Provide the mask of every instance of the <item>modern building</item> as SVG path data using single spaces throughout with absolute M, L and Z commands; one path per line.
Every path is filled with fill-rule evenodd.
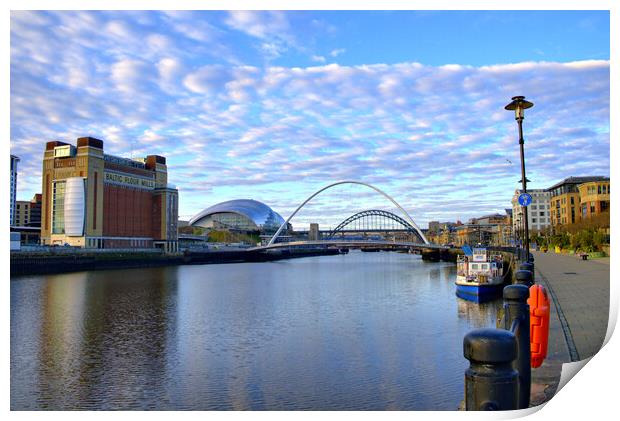
M 268 206 L 261 202 L 249 199 L 239 199 L 219 203 L 203 210 L 190 219 L 189 226 L 198 226 L 209 229 L 222 230 L 237 231 L 262 234 L 273 234 L 285 222 L 282 217 Z
M 551 193 L 544 189 L 528 189 L 527 193 L 532 196 L 532 201 L 528 208 L 528 224 L 530 232 L 538 232 L 543 231 L 551 225 L 550 203 Z M 524 215 L 523 207 L 518 203 L 518 197 L 524 190 L 516 189 L 511 201 L 512 205 L 512 214 L 513 232 L 518 232 L 523 229 Z
M 42 194 L 37 193 L 33 197 L 31 201 L 16 201 L 14 217 L 14 226 L 23 227 L 41 227 L 41 214 Z
M 21 201 L 17 200 L 15 202 L 13 214 L 13 222 L 12 226 L 26 226 L 30 219 L 30 201 Z
M 20 160 L 18 156 L 10 155 L 10 169 L 11 173 L 10 184 L 10 226 L 13 226 L 15 223 L 15 208 L 16 202 L 17 180 L 17 165 Z
M 15 226 L 11 228 L 11 234 L 16 233 L 20 235 L 20 241 L 22 245 L 40 245 L 40 233 L 41 231 L 39 227 Z
M 547 189 L 550 194 L 550 211 L 551 223 L 553 226 L 574 224 L 581 221 L 583 212 L 579 186 L 585 185 L 583 191 L 585 194 L 583 203 L 588 205 L 594 203 L 594 210 L 596 213 L 597 205 L 600 212 L 601 207 L 609 206 L 609 193 L 604 193 L 598 194 L 598 186 L 607 186 L 607 192 L 609 192 L 609 178 L 601 176 L 588 176 L 586 177 L 571 177 L 567 178 Z M 595 187 L 596 194 L 592 191 L 588 194 L 588 187 Z M 603 205 L 599 202 L 607 202 Z M 588 215 L 592 214 L 591 210 Z
M 164 156 L 150 155 L 143 159 L 130 159 L 104 154 L 104 141 L 91 137 L 77 138 L 76 146 L 57 141 L 47 142 L 44 154 L 42 180 L 41 238 L 42 244 L 68 244 L 74 246 L 90 248 L 160 248 L 168 252 L 177 251 L 178 190 L 168 184 L 166 160 Z
M 585 220 L 601 214 L 610 212 L 610 180 L 591 181 L 584 183 L 578 186 L 581 210 L 581 219 Z

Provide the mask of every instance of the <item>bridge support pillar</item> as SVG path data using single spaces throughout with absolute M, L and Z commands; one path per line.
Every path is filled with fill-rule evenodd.
M 422 258 L 423 260 L 428 261 L 432 261 L 436 262 L 441 260 L 441 254 L 439 250 L 427 249 L 423 249 L 421 252 Z

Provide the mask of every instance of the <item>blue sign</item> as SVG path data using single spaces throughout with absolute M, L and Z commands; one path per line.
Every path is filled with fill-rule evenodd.
M 521 195 L 520 193 L 518 200 L 519 204 L 523 206 L 527 206 L 531 204 L 532 200 L 532 196 L 530 194 L 526 193 L 522 193 Z

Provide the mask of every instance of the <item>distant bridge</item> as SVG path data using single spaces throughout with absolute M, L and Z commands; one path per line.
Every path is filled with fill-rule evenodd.
M 414 231 L 423 243 L 427 245 L 430 244 L 424 235 L 421 230 L 401 205 L 398 204 L 391 196 L 379 189 L 367 183 L 356 181 L 338 181 L 320 189 L 305 200 L 287 219 L 279 228 L 270 240 L 266 247 L 278 245 L 276 241 L 280 233 L 288 224 L 293 217 L 312 199 L 322 192 L 338 185 L 349 184 L 361 185 L 369 188 L 379 193 L 386 198 L 402 212 L 405 217 L 404 219 L 388 212 L 389 216 L 387 217 L 398 222 L 406 228 Z M 361 215 L 365 212 L 360 212 L 344 221 L 339 226 L 346 222 L 346 223 L 343 227 L 355 220 L 365 217 L 370 215 Z M 385 212 L 387 211 L 365 211 L 368 212 Z M 386 215 L 381 216 L 386 217 Z
M 355 214 L 347 218 L 343 221 L 333 230 L 328 233 L 326 239 L 333 239 L 335 235 L 341 232 L 407 232 L 415 236 L 420 242 L 424 243 L 424 240 L 417 229 L 404 219 L 391 212 L 383 210 L 366 210 Z M 395 227 L 394 224 L 395 223 L 400 228 Z M 345 228 L 351 226 L 350 230 Z
M 418 250 L 446 250 L 450 247 L 432 244 L 411 242 L 403 242 L 365 240 L 352 240 L 337 240 L 298 241 L 277 243 L 254 247 L 248 250 L 266 250 L 293 248 L 306 247 L 317 247 L 322 246 L 328 248 L 381 248 L 385 247 L 402 248 L 408 248 Z

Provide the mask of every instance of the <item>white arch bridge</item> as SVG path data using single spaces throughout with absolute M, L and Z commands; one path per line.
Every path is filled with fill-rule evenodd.
M 336 248 L 389 247 L 405 247 L 413 249 L 434 249 L 438 250 L 447 249 L 448 247 L 431 244 L 418 226 L 402 206 L 386 193 L 376 187 L 364 182 L 346 180 L 333 183 L 320 189 L 305 200 L 297 208 L 278 229 L 272 237 L 267 245 L 253 248 L 255 250 L 265 250 L 295 247 L 313 247 L 322 246 Z M 331 232 L 326 240 L 277 242 L 278 237 L 284 228 L 288 225 L 290 221 L 305 205 L 322 192 L 336 186 L 345 184 L 362 185 L 377 192 L 387 199 L 402 212 L 403 218 L 387 211 L 373 210 L 359 212 L 346 219 Z M 418 242 L 405 241 L 365 240 L 337 239 L 333 238 L 336 233 L 342 231 L 347 225 L 367 217 L 382 217 L 398 223 L 404 230 L 416 235 Z

